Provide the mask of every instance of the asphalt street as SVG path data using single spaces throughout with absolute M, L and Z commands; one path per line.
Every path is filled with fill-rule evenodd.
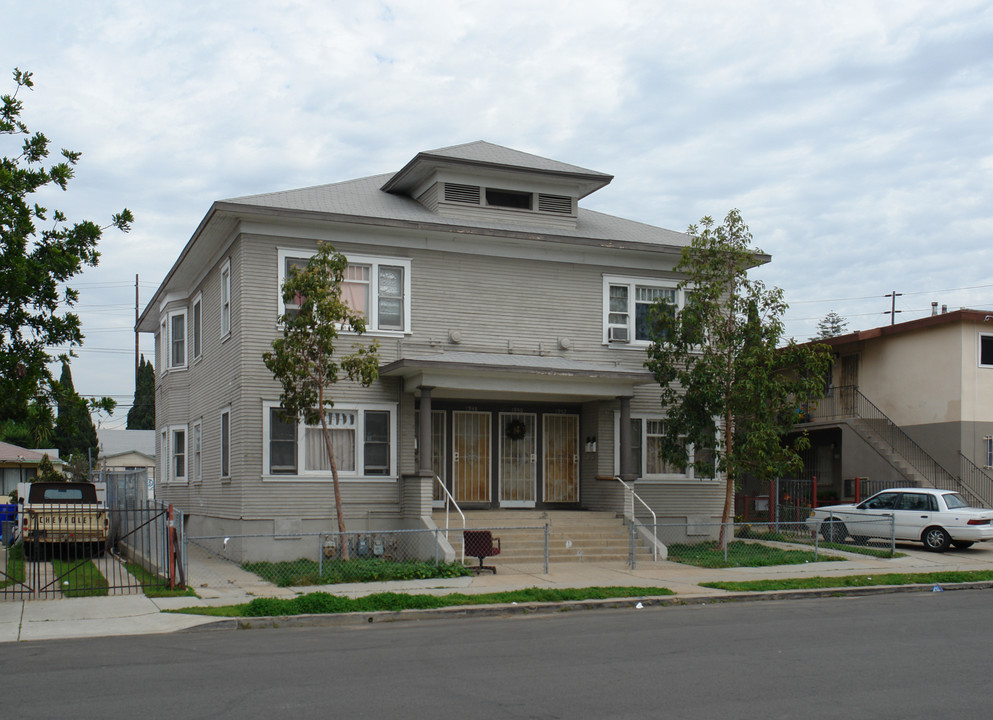
M 42 641 L 5 646 L 1 664 L 5 681 L 4 718 L 146 718 L 356 718 L 701 718 L 989 718 L 988 667 L 993 638 L 993 591 L 964 591 L 739 603 L 699 603 L 673 607 L 364 625 L 339 628 L 295 628 Z

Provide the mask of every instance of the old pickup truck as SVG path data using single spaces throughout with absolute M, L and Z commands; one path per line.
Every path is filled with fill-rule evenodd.
M 102 554 L 106 547 L 109 531 L 109 515 L 106 507 L 98 498 L 96 485 L 86 482 L 36 482 L 26 486 L 26 497 L 21 497 L 22 506 L 20 530 L 25 557 L 33 559 L 55 556 L 75 556 L 81 554 Z

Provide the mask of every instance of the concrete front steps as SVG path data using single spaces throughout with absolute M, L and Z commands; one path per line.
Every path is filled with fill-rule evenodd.
M 484 510 L 465 512 L 467 528 L 489 529 L 501 542 L 501 554 L 484 560 L 485 565 L 540 564 L 544 562 L 545 524 L 548 529 L 549 563 L 572 562 L 629 562 L 629 529 L 623 519 L 610 512 L 535 510 Z M 637 561 L 652 561 L 652 555 L 649 547 L 639 543 Z M 452 532 L 449 540 L 457 554 L 462 552 L 460 532 Z M 461 517 L 455 513 L 448 516 L 451 529 L 461 531 Z M 445 514 L 436 512 L 433 518 L 438 527 L 445 528 Z M 466 563 L 477 564 L 477 560 L 467 557 Z

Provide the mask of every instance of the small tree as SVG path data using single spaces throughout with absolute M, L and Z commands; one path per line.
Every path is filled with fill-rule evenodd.
M 39 463 L 37 475 L 31 482 L 66 482 L 66 477 L 55 469 L 53 464 L 46 453 L 45 453 Z
M 335 359 L 336 345 L 342 329 L 362 335 L 367 327 L 364 316 L 350 308 L 342 298 L 342 283 L 348 260 L 328 243 L 322 243 L 305 268 L 294 271 L 283 284 L 282 297 L 285 304 L 299 309 L 282 314 L 279 319 L 283 326 L 283 336 L 272 342 L 273 351 L 262 354 L 265 364 L 282 386 L 281 410 L 286 420 L 295 422 L 300 416 L 310 425 L 320 425 L 332 474 L 334 498 L 339 532 L 345 532 L 338 472 L 327 415 L 334 402 L 329 393 L 330 387 L 344 377 L 368 387 L 378 376 L 378 343 L 353 345 L 351 354 Z M 348 559 L 348 542 L 342 544 L 343 558 Z
M 827 315 L 818 322 L 818 334 L 810 340 L 823 340 L 842 335 L 847 332 L 848 325 L 847 320 L 834 311 L 830 311 Z
M 708 216 L 689 228 L 692 244 L 685 248 L 676 269 L 686 274 L 679 287 L 686 292 L 684 307 L 677 314 L 672 306 L 657 302 L 649 314 L 650 345 L 646 364 L 660 384 L 662 404 L 668 413 L 660 443 L 660 455 L 666 461 L 684 469 L 689 463 L 689 444 L 699 448 L 716 448 L 716 470 L 727 478 L 722 523 L 728 523 L 735 484 L 745 472 L 767 480 L 803 465 L 799 452 L 810 444 L 804 435 L 788 446 L 782 442 L 794 423 L 798 404 L 823 396 L 823 377 L 831 360 L 824 346 L 800 346 L 792 342 L 779 348 L 783 335 L 782 315 L 787 308 L 780 288 L 767 289 L 762 282 L 747 278 L 747 270 L 754 265 L 757 251 L 749 247 L 752 236 L 737 210 L 732 210 L 720 227 Z M 701 473 L 712 460 L 709 452 L 693 461 Z
M 127 415 L 127 429 L 138 430 L 155 430 L 155 382 L 154 369 L 151 363 L 146 361 L 142 354 L 136 376 L 136 386 L 133 404 Z

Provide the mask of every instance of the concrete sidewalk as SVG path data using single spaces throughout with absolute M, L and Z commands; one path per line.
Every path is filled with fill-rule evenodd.
M 904 558 L 875 558 L 853 553 L 836 553 L 848 558 L 842 561 L 756 568 L 707 569 L 670 562 L 640 562 L 634 570 L 624 563 L 554 563 L 545 575 L 543 566 L 509 565 L 499 567 L 499 574 L 460 578 L 281 588 L 269 584 L 231 564 L 206 558 L 190 558 L 189 579 L 199 597 L 150 599 L 140 594 L 94 598 L 46 600 L 0 600 L 0 642 L 164 633 L 211 627 L 238 627 L 238 623 L 217 618 L 160 612 L 164 610 L 200 606 L 223 606 L 247 602 L 256 597 L 292 597 L 301 593 L 323 591 L 355 597 L 378 592 L 399 592 L 445 594 L 456 592 L 471 594 L 530 588 L 570 588 L 604 586 L 664 587 L 676 593 L 678 600 L 687 602 L 726 599 L 736 596 L 725 591 L 701 587 L 699 583 L 816 576 L 879 575 L 891 573 L 923 573 L 957 570 L 993 570 L 993 546 L 981 545 L 934 555 L 914 546 L 898 546 Z

